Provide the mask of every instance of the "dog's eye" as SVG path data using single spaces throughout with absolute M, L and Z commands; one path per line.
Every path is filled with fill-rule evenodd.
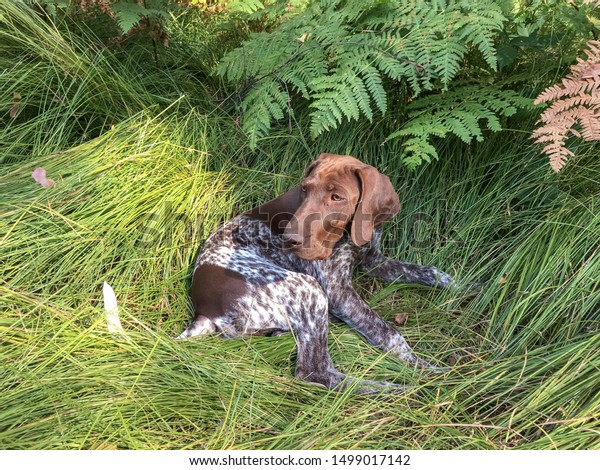
M 301 191 L 304 193 L 306 193 L 306 188 L 305 186 L 301 186 Z
M 332 200 L 335 201 L 339 201 L 343 200 L 343 197 L 335 193 L 333 193 L 331 197 Z

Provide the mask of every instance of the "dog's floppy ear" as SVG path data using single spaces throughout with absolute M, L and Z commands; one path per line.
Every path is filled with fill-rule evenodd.
M 388 177 L 380 173 L 373 167 L 365 165 L 355 170 L 361 186 L 361 196 L 355 211 L 351 228 L 351 236 L 352 240 L 356 245 L 361 246 L 365 244 L 371 240 L 374 227 L 392 219 L 400 209 L 400 204 L 399 199 Z

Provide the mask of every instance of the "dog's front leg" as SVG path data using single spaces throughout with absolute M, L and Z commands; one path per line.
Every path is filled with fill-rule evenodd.
M 291 315 L 292 327 L 297 345 L 297 360 L 295 374 L 296 378 L 323 386 L 327 388 L 342 391 L 352 384 L 357 392 L 369 394 L 390 393 L 396 394 L 404 392 L 404 387 L 396 384 L 359 379 L 347 375 L 337 370 L 331 360 L 328 350 L 327 303 L 326 298 L 322 311 L 305 311 L 294 319 Z
M 346 281 L 344 285 L 332 292 L 328 292 L 331 313 L 355 329 L 371 344 L 411 365 L 433 369 L 438 369 L 416 355 L 406 341 L 400 332 L 385 320 L 366 303 L 353 288 L 350 281 Z
M 451 287 L 454 283 L 453 278 L 434 266 L 420 265 L 398 261 L 385 257 L 378 248 L 373 248 L 357 267 L 363 272 L 370 277 L 375 277 L 392 282 L 423 285 L 431 287 L 446 288 Z

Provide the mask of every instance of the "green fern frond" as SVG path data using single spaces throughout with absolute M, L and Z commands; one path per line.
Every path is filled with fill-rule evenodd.
M 231 0 L 228 4 L 229 9 L 233 12 L 242 13 L 253 13 L 264 8 L 264 6 L 262 2 L 258 0 Z
M 347 72 L 320 77 L 311 83 L 312 92 L 311 96 L 312 102 L 310 106 L 317 112 L 311 113 L 311 135 L 315 137 L 341 123 L 344 118 L 358 120 L 360 116 L 360 109 L 370 105 L 363 100 L 368 100 L 365 87 L 361 80 Z M 360 87 L 357 82 L 361 82 L 363 90 L 362 94 L 356 92 Z
M 247 93 L 242 103 L 242 109 L 244 113 L 242 128 L 249 138 L 249 144 L 250 148 L 255 148 L 259 139 L 267 135 L 273 122 L 284 118 L 284 109 L 286 109 L 288 104 L 288 96 L 274 79 L 269 79 L 261 82 L 255 87 Z
M 112 9 L 115 14 L 115 19 L 120 30 L 124 33 L 129 32 L 134 26 L 138 24 L 140 20 L 146 11 L 145 7 L 136 3 L 117 2 L 111 6 Z
M 407 140 L 404 146 L 404 152 L 402 156 L 402 161 L 410 170 L 414 169 L 424 161 L 429 162 L 438 158 L 437 152 L 434 146 L 430 144 L 426 138 L 422 136 L 418 136 Z
M 328 64 L 324 49 L 317 47 L 313 47 L 309 44 L 303 44 L 299 50 L 303 52 L 298 59 L 298 67 L 294 68 L 283 68 L 278 76 L 285 82 L 291 84 L 294 89 L 299 91 L 303 98 L 309 99 L 309 84 L 321 77 L 327 75 L 328 71 Z M 308 49 L 305 51 L 302 49 Z
M 111 10 L 114 12 L 114 17 L 120 30 L 125 34 L 138 24 L 141 19 L 151 17 L 158 18 L 162 20 L 165 20 L 169 18 L 168 11 L 157 6 L 157 8 L 152 8 L 153 4 L 147 6 L 143 4 L 131 3 L 124 1 L 118 1 L 110 5 Z
M 366 86 L 375 104 L 381 113 L 384 114 L 387 109 L 387 96 L 382 81 L 381 77 L 377 70 L 373 67 L 368 67 L 362 74 Z
M 460 32 L 461 38 L 469 44 L 477 47 L 490 68 L 497 71 L 497 60 L 494 47 L 493 32 L 501 30 L 506 20 L 499 5 L 494 2 L 468 2 L 462 6 L 469 11 L 478 20 L 465 23 Z
M 465 45 L 449 39 L 445 39 L 436 43 L 434 56 L 431 61 L 431 66 L 435 74 L 438 75 L 445 89 L 451 81 L 457 74 L 460 68 L 462 59 L 467 52 L 467 48 Z
M 502 128 L 499 117 L 511 116 L 518 108 L 533 108 L 533 103 L 531 99 L 524 98 L 513 91 L 490 86 L 482 87 L 476 84 L 459 84 L 456 88 L 445 93 L 432 95 L 416 100 L 407 107 L 408 117 L 406 124 L 400 129 L 390 134 L 386 140 L 405 138 L 403 159 L 408 167 L 429 160 L 439 157 L 431 141 L 432 136 L 443 138 L 450 134 L 456 136 L 466 143 L 483 140 L 483 129 L 498 133 Z
M 342 0 L 309 1 L 305 8 L 296 14 L 287 16 L 270 32 L 253 33 L 238 49 L 229 52 L 217 67 L 216 73 L 230 81 L 243 84 L 242 92 L 243 128 L 249 135 L 251 146 L 268 133 L 273 121 L 281 120 L 290 111 L 288 91 L 308 103 L 311 136 L 316 137 L 346 121 L 373 120 L 375 112 L 387 112 L 389 85 L 404 83 L 413 102 L 407 107 L 407 125 L 389 137 L 407 139 L 406 160 L 412 162 L 436 158 L 436 151 L 429 139 L 453 134 L 465 142 L 482 139 L 484 127 L 497 132 L 501 127 L 499 117 L 514 113 L 522 103 L 502 89 L 478 98 L 475 91 L 481 92 L 481 86 L 457 87 L 456 81 L 470 60 L 477 61 L 477 68 L 482 66 L 481 58 L 492 71 L 497 67 L 493 38 L 502 28 L 505 18 L 494 0 L 429 0 L 369 0 L 362 2 L 350 2 Z

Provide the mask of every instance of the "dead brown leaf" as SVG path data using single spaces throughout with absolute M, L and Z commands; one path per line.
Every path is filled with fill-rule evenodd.
M 20 103 L 22 98 L 21 94 L 15 91 L 14 93 L 13 91 L 13 105 L 9 112 L 10 119 L 11 118 L 15 118 L 17 115 L 20 107 Z

